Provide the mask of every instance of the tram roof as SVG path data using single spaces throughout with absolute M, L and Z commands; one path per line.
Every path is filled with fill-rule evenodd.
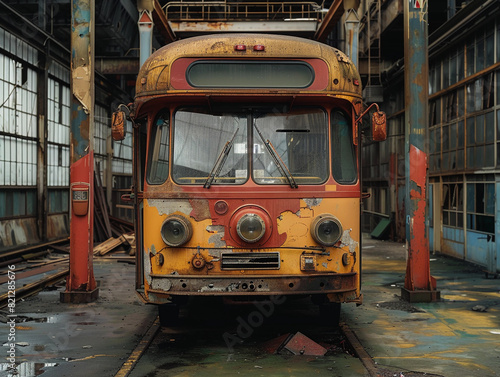
M 319 42 L 302 38 L 282 35 L 260 34 L 231 34 L 227 33 L 193 37 L 171 43 L 159 49 L 149 57 L 141 68 L 136 82 L 136 98 L 146 96 L 159 96 L 173 89 L 170 85 L 170 68 L 175 60 L 182 57 L 201 58 L 252 59 L 307 59 L 316 58 L 321 59 L 327 63 L 331 73 L 328 87 L 324 90 L 357 97 L 361 97 L 361 82 L 359 74 L 356 68 L 349 58 L 341 51 L 335 48 Z M 248 48 L 244 51 L 235 51 L 235 45 L 244 45 Z M 260 45 L 265 47 L 265 51 L 254 51 L 253 46 Z M 294 90 L 287 89 L 283 91 L 289 93 Z M 358 80 L 358 85 L 354 85 L 354 80 Z M 333 84 L 334 79 L 338 80 L 337 84 Z

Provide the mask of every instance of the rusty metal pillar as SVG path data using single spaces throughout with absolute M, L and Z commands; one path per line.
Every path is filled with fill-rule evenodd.
M 71 102 L 70 181 L 71 190 L 70 197 L 71 218 L 70 235 L 70 270 L 66 285 L 66 291 L 61 293 L 61 302 L 76 303 L 92 302 L 98 298 L 98 291 L 93 272 L 93 217 L 94 207 L 93 203 L 94 173 L 93 143 L 94 131 L 94 40 L 95 29 L 94 16 L 94 0 L 72 0 L 71 49 Z
M 428 178 L 427 174 L 428 162 L 428 146 L 427 131 L 428 109 L 428 77 L 427 10 L 427 1 L 417 0 L 405 0 L 404 5 L 404 29 L 405 37 L 404 44 L 405 52 L 404 56 L 405 70 L 405 144 L 406 196 L 405 205 L 406 215 L 407 267 L 404 287 L 401 292 L 404 299 L 410 302 L 428 302 L 440 299 L 440 294 L 436 289 L 436 281 L 430 274 L 430 263 L 429 242 L 427 228 L 427 196 Z

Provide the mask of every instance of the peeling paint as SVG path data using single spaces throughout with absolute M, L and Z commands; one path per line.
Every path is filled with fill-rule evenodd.
M 306 204 L 309 209 L 312 209 L 312 207 L 315 207 L 320 205 L 323 199 L 321 198 L 307 198 L 302 199 Z
M 209 243 L 214 245 L 214 247 L 222 247 L 220 248 L 226 247 L 226 242 L 222 239 L 225 235 L 225 227 L 221 225 L 211 225 L 206 227 L 206 229 L 209 233 L 213 233 L 214 234 L 210 236 L 208 240 Z
M 146 282 L 151 286 L 152 280 L 151 276 L 150 276 L 152 271 L 151 266 L 150 255 L 150 251 L 148 248 L 148 252 L 144 253 L 144 274 Z
M 73 83 L 73 94 L 82 105 L 85 113 L 88 114 L 90 113 L 90 107 L 91 103 L 90 90 L 91 85 L 90 81 L 91 75 L 89 67 L 84 65 L 82 66 L 76 67 L 72 73 Z
M 149 207 L 156 207 L 158 211 L 159 215 L 163 216 L 164 215 L 169 215 L 178 212 L 189 215 L 193 210 L 193 208 L 189 200 L 179 200 L 171 201 L 173 200 L 155 199 L 149 199 Z
M 300 210 L 296 212 L 296 215 L 301 218 L 312 218 L 314 214 L 314 212 L 312 209 L 308 208 L 301 208 Z
M 354 254 L 356 249 L 357 247 L 358 249 L 359 243 L 358 242 L 353 239 L 352 239 L 350 234 L 352 230 L 353 229 L 349 229 L 344 231 L 341 239 L 341 243 L 342 247 L 344 246 L 348 246 L 350 254 Z
M 224 251 L 228 251 L 226 250 L 216 249 L 212 249 L 208 251 L 208 255 L 213 257 L 212 261 L 210 262 L 216 262 L 220 260 L 221 254 Z
M 151 249 L 150 251 L 152 255 L 156 255 L 157 252 L 154 245 L 153 246 L 152 244 Z

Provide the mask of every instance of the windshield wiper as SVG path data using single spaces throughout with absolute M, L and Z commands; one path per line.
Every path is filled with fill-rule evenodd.
M 299 188 L 293 176 L 287 166 L 276 151 L 273 145 L 269 139 L 265 140 L 264 137 L 258 128 L 254 121 L 254 126 L 262 141 L 266 147 L 269 153 L 273 159 L 280 172 L 287 180 L 291 188 Z
M 235 137 L 239 130 L 239 128 L 237 128 L 230 140 L 228 140 L 225 144 L 214 165 L 208 177 L 203 186 L 204 188 L 208 189 L 211 185 L 216 177 L 219 175 L 233 145 Z

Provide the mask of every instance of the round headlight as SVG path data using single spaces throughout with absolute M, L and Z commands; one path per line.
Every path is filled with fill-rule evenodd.
M 161 235 L 163 240 L 167 245 L 172 247 L 179 246 L 187 242 L 191 239 L 192 233 L 192 226 L 189 220 L 181 216 L 174 215 L 167 218 L 162 225 L 161 230 Z
M 240 218 L 238 222 L 236 227 L 238 236 L 244 241 L 248 243 L 254 243 L 260 240 L 264 236 L 266 229 L 264 220 L 256 214 L 252 213 L 247 213 Z
M 339 220 L 335 217 L 331 215 L 321 215 L 315 218 L 311 226 L 311 234 L 314 240 L 319 243 L 325 246 L 332 246 L 340 240 L 342 236 L 343 231 L 342 226 Z

